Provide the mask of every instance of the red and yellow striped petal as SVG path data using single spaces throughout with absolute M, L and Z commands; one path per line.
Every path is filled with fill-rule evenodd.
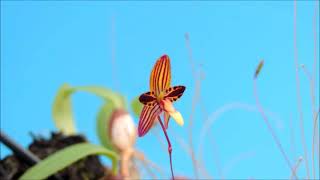
M 145 93 L 144 92 L 141 96 L 140 94 L 139 100 L 141 103 L 148 106 L 152 106 L 156 104 L 156 97 L 155 97 L 153 92 L 149 92 Z
M 151 92 L 155 92 L 155 94 L 157 97 L 160 93 L 161 92 L 170 87 L 171 79 L 171 69 L 169 56 L 165 55 L 162 55 L 157 61 L 152 70 L 150 77 L 150 90 Z
M 172 102 L 173 102 L 179 99 L 183 94 L 185 90 L 185 86 L 173 86 L 175 87 L 171 87 L 167 88 L 165 92 L 164 99 L 167 99 L 171 101 Z
M 140 118 L 138 126 L 138 136 L 141 137 L 145 135 L 151 128 L 155 119 L 159 116 L 162 111 L 159 105 L 157 104 L 153 105 L 155 106 L 144 106 L 140 115 Z

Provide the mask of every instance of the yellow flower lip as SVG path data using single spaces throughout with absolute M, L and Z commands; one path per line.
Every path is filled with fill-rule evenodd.
M 162 106 L 163 110 L 168 113 L 169 113 L 170 116 L 175 120 L 178 125 L 182 126 L 184 125 L 184 121 L 182 116 L 181 113 L 176 110 L 175 109 L 171 101 L 170 101 L 166 99 L 162 100 L 160 104 L 162 104 L 159 106 Z

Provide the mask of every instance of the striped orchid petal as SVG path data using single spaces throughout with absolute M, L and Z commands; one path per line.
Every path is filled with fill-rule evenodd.
M 150 91 L 155 92 L 156 97 L 157 96 L 160 95 L 161 92 L 170 87 L 171 79 L 171 71 L 170 60 L 168 56 L 166 55 L 164 55 L 158 59 L 152 70 L 150 77 Z
M 178 86 L 170 87 L 171 81 L 171 73 L 170 60 L 167 55 L 162 55 L 156 62 L 151 72 L 150 79 L 150 92 L 145 93 L 140 96 L 139 100 L 144 106 L 140 115 L 138 127 L 138 136 L 141 137 L 145 135 L 152 127 L 155 122 L 156 118 L 158 118 L 159 122 L 166 137 L 168 144 L 168 149 L 170 160 L 170 165 L 171 169 L 172 179 L 174 179 L 174 175 L 173 173 L 171 152 L 172 150 L 171 144 L 166 131 L 171 116 L 181 127 L 184 123 L 182 116 L 179 112 L 174 109 L 172 103 L 177 100 L 181 97 L 185 90 L 185 86 Z M 159 116 L 164 111 L 164 126 L 162 121 Z
M 152 106 L 144 106 L 141 113 L 139 122 L 138 127 L 138 133 L 139 137 L 141 137 L 145 135 L 151 128 L 155 119 L 159 116 L 162 111 L 159 105 L 157 104 L 156 104 Z
M 139 97 L 139 101 L 143 104 L 148 106 L 152 106 L 156 104 L 157 103 L 156 101 L 156 97 L 155 97 L 153 92 L 146 92 L 148 93 L 144 93 Z
M 167 99 L 171 101 L 172 102 L 173 102 L 179 99 L 183 94 L 185 90 L 185 86 L 173 86 L 175 87 L 171 87 L 167 88 L 165 92 L 164 99 Z

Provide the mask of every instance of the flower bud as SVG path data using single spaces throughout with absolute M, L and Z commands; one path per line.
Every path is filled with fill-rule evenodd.
M 121 152 L 126 150 L 127 149 L 132 148 L 135 143 L 136 139 L 136 129 L 132 118 L 130 114 L 126 111 L 122 109 L 117 109 L 112 112 L 112 113 L 109 126 L 109 135 L 111 142 L 115 148 Z

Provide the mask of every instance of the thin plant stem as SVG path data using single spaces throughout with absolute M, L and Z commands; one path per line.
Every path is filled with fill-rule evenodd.
M 297 2 L 298 1 L 294 0 L 294 25 L 293 29 L 294 33 L 293 32 L 294 44 L 294 59 L 296 71 L 295 70 L 296 84 L 296 92 L 298 109 L 299 113 L 300 125 L 301 141 L 303 146 L 304 152 L 305 165 L 306 167 L 307 179 L 310 179 L 309 169 L 308 160 L 308 155 L 306 143 L 305 144 L 304 127 L 303 115 L 302 106 L 302 102 L 300 90 L 299 68 L 298 56 L 297 39 Z
M 158 129 L 158 126 L 157 128 L 153 128 L 151 129 L 151 133 L 155 136 L 160 143 L 161 147 L 162 150 L 165 151 L 167 150 L 165 143 L 163 139 L 164 138 L 161 138 L 159 133 L 160 129 Z
M 275 142 L 278 147 L 278 148 L 282 154 L 288 166 L 295 177 L 296 177 L 296 175 L 291 165 L 290 161 L 283 148 L 271 125 L 268 120 L 267 116 L 266 116 L 264 111 L 259 101 L 258 93 L 257 88 L 257 83 L 256 78 L 255 76 L 253 80 L 254 82 L 254 95 L 256 102 L 257 107 L 261 115 L 264 120 L 265 123 Z
M 312 153 L 313 169 L 313 173 L 314 179 L 316 179 L 315 176 L 316 176 L 315 173 L 315 169 L 314 165 L 315 167 L 314 162 L 315 164 L 314 160 L 315 158 L 314 154 L 314 150 L 315 146 L 314 148 L 316 141 L 315 142 L 316 136 L 317 131 L 318 133 L 317 128 L 318 124 L 317 121 L 320 110 L 320 107 L 316 114 L 314 118 L 313 125 L 313 131 L 312 146 Z
M 222 171 L 225 176 L 227 176 L 231 170 L 235 167 L 241 162 L 246 160 L 247 159 L 254 157 L 256 153 L 253 151 L 249 151 L 245 152 L 242 152 L 238 154 L 229 160 L 223 168 Z
M 292 160 L 294 161 L 296 156 L 295 143 L 295 136 L 294 125 L 292 115 L 290 114 L 289 124 L 290 126 L 290 136 L 291 146 L 291 150 L 293 157 L 292 157 L 293 159 Z
M 187 155 L 192 156 L 192 152 L 189 145 L 187 144 L 185 140 L 180 137 L 172 131 L 172 135 L 173 137 L 180 146 L 187 154 Z M 199 160 L 196 160 L 197 162 L 198 167 L 199 165 L 199 169 L 201 172 L 205 177 L 204 179 L 213 179 L 206 169 L 204 163 L 202 163 L 200 157 Z
M 171 170 L 172 178 L 174 180 L 174 176 L 172 164 L 172 148 L 171 143 L 167 134 L 166 129 L 163 124 L 161 120 L 160 116 L 158 116 L 158 120 L 162 128 L 166 138 L 168 145 L 168 150 L 170 161 L 170 166 Z
M 298 159 L 296 164 L 294 168 L 294 173 L 296 174 L 297 171 L 299 166 L 303 159 L 302 157 L 298 157 L 300 158 Z M 290 178 L 291 179 L 293 179 L 293 173 L 292 171 Z
M 317 61 L 317 49 L 318 51 L 317 44 L 317 22 L 318 24 L 317 17 L 319 16 L 317 16 L 319 4 L 319 0 L 316 0 L 315 3 L 314 15 L 313 20 L 313 25 L 314 41 L 314 56 L 313 71 L 313 75 L 315 79 L 316 77 L 316 73 L 317 75 L 316 69 L 317 65 L 316 67 Z
M 211 138 L 210 136 L 213 152 L 214 157 L 214 162 L 217 169 L 218 173 L 220 177 L 220 179 L 224 179 L 224 176 L 222 170 L 220 161 L 217 150 L 217 146 L 214 139 L 212 135 L 211 134 Z
M 314 134 L 317 126 L 317 120 L 315 100 L 315 83 L 317 76 L 316 68 L 317 60 L 317 27 L 316 25 L 318 21 L 317 20 L 317 13 L 319 4 L 319 0 L 315 1 L 314 15 L 313 20 L 313 24 L 314 42 L 314 53 L 313 72 L 313 77 L 311 83 L 310 81 L 311 87 L 311 95 L 312 107 L 314 122 L 313 121 L 314 130 L 313 134 Z M 313 178 L 316 179 L 315 166 L 314 145 L 315 147 L 315 136 L 313 135 L 312 152 L 312 162 L 313 174 Z
M 140 157 L 135 155 L 135 153 L 133 156 L 138 159 L 143 166 L 147 172 L 152 178 L 153 179 L 157 179 L 157 176 L 155 174 L 149 166 L 149 164 L 143 159 L 145 158 L 140 159 Z
M 130 175 L 132 179 L 134 178 L 138 179 L 136 178 L 140 178 L 140 174 L 141 176 L 139 169 L 140 168 L 137 159 L 132 158 L 130 164 L 130 174 L 132 175 Z M 140 164 L 142 164 L 141 162 Z
M 301 66 L 308 79 L 310 83 L 310 92 L 312 104 L 312 108 L 313 126 L 313 131 L 312 148 L 312 171 L 314 180 L 316 178 L 315 169 L 315 157 L 314 153 L 315 149 L 315 145 L 316 141 L 315 141 L 317 126 L 317 112 L 315 110 L 315 97 L 314 92 L 315 88 L 314 84 L 315 76 L 311 76 L 311 73 L 310 73 L 305 65 L 303 65 Z
M 204 166 L 203 154 L 198 152 L 198 158 L 197 162 L 199 167 L 203 167 L 198 169 L 202 172 L 203 172 L 203 175 L 206 176 L 206 179 L 214 179 L 208 172 L 206 169 L 205 164 Z M 204 120 L 208 119 L 208 113 L 205 106 L 202 98 L 201 97 L 201 92 L 199 92 L 199 104 L 202 115 Z M 204 79 L 205 75 L 200 69 L 199 76 L 199 81 Z M 211 152 L 213 156 L 214 157 L 218 157 L 216 150 Z M 223 179 L 223 175 L 222 177 L 221 175 L 221 179 Z M 217 167 L 219 168 L 218 165 Z M 222 175 L 222 171 L 221 174 Z M 200 87 L 200 84 L 199 85 Z
M 314 85 L 314 78 L 316 77 L 311 76 L 311 75 L 307 69 L 307 67 L 303 65 L 302 68 L 307 76 L 310 83 L 310 92 L 312 104 L 312 108 L 313 126 L 313 130 L 312 147 L 312 168 L 313 178 L 316 179 L 315 168 L 315 157 L 314 153 L 315 149 L 315 145 L 316 141 L 315 141 L 317 129 L 317 116 L 318 116 L 316 111 L 315 110 L 314 93 L 315 86 Z
M 151 177 L 153 179 L 157 179 L 157 177 L 153 171 L 151 169 L 147 163 L 143 161 L 140 161 L 147 172 Z
M 133 148 L 130 148 L 126 149 L 127 150 L 121 152 L 120 155 L 120 171 L 121 175 L 125 178 L 129 178 L 130 177 L 130 173 L 129 166 L 131 159 L 132 156 L 134 151 Z
M 160 167 L 156 164 L 150 160 L 142 153 L 136 150 L 134 152 L 134 157 L 141 161 L 142 162 L 147 166 L 151 166 L 154 169 L 162 176 L 164 176 L 164 174 L 162 168 Z
M 186 43 L 187 51 L 188 49 L 189 62 L 191 65 L 192 74 L 194 79 L 196 78 L 196 74 L 194 62 L 193 63 L 192 49 L 190 43 L 190 38 L 189 33 L 186 33 L 185 35 Z
M 192 100 L 192 104 L 191 111 L 189 119 L 189 139 L 189 143 L 191 151 L 191 156 L 193 164 L 194 173 L 195 175 L 195 179 L 198 179 L 198 166 L 197 161 L 195 155 L 193 141 L 193 118 L 194 116 L 197 103 L 198 103 L 200 91 L 200 81 L 196 80 L 195 91 Z
M 303 70 L 309 81 L 312 82 L 313 77 L 312 77 L 310 72 L 308 71 L 307 67 L 303 64 L 302 63 L 301 67 Z
M 204 169 L 199 169 L 205 171 L 206 171 L 204 165 L 198 164 L 199 161 L 197 161 L 193 144 L 193 136 L 192 138 L 193 132 L 193 117 L 195 112 L 196 106 L 198 103 L 200 105 L 202 112 L 205 118 L 207 118 L 207 114 L 204 106 L 202 101 L 201 100 L 201 80 L 202 80 L 204 76 L 202 72 L 199 72 L 199 74 L 196 73 L 196 70 L 192 55 L 192 48 L 191 48 L 189 35 L 187 32 L 185 35 L 186 42 L 186 46 L 188 51 L 189 59 L 189 64 L 191 65 L 192 75 L 195 82 L 195 89 L 192 101 L 190 118 L 189 119 L 189 129 L 188 127 L 189 133 L 189 143 L 193 167 L 194 173 L 196 180 L 199 176 L 198 169 L 200 166 Z
M 192 49 L 190 45 L 190 38 L 188 33 L 185 34 L 186 43 L 187 51 L 188 49 L 189 60 L 190 66 L 191 64 L 192 75 L 195 81 L 195 91 L 192 99 L 192 103 L 191 112 L 190 114 L 188 131 L 189 137 L 189 143 L 191 151 L 191 155 L 194 173 L 195 175 L 195 179 L 198 179 L 198 172 L 197 167 L 198 167 L 195 155 L 193 144 L 193 136 L 192 138 L 193 132 L 193 116 L 195 112 L 195 110 L 200 93 L 200 80 L 197 80 L 197 77 L 195 67 L 193 60 L 192 53 Z
M 256 109 L 254 106 L 247 104 L 239 102 L 231 102 L 233 103 L 228 103 L 220 107 L 213 112 L 208 117 L 203 123 L 200 133 L 199 139 L 199 143 L 197 149 L 198 155 L 202 154 L 203 152 L 204 140 L 208 135 L 210 129 L 213 125 L 216 120 L 223 114 L 229 111 L 236 109 L 242 109 L 248 111 L 256 111 Z

